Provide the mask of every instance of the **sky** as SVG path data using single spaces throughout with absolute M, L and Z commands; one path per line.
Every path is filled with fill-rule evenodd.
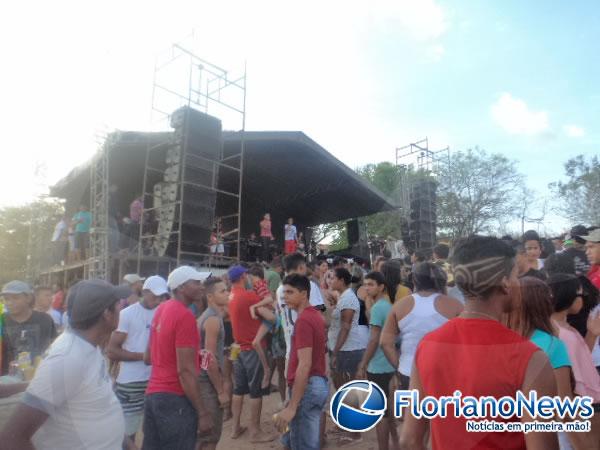
M 446 147 L 456 152 L 477 146 L 518 161 L 519 170 L 527 176 L 528 186 L 541 197 L 550 196 L 547 184 L 563 177 L 562 163 L 576 154 L 592 155 L 600 153 L 600 60 L 596 43 L 600 42 L 600 3 L 593 1 L 561 2 L 544 0 L 489 2 L 420 0 L 297 2 L 273 1 L 231 2 L 138 1 L 58 2 L 12 2 L 3 6 L 0 18 L 0 48 L 3 62 L 0 74 L 0 121 L 2 128 L 1 160 L 6 170 L 0 180 L 0 206 L 23 203 L 91 157 L 106 133 L 115 130 L 145 130 L 153 126 L 151 116 L 154 63 L 175 42 L 193 42 L 196 54 L 220 66 L 239 71 L 247 63 L 246 130 L 301 130 L 350 167 L 395 159 L 395 149 L 428 136 L 431 149 Z M 545 226 L 557 232 L 569 224 L 551 213 Z M 236 128 L 236 124 L 224 122 L 225 128 Z

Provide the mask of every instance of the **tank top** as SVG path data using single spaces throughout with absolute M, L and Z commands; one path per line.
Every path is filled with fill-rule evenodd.
M 219 367 L 223 368 L 224 341 L 225 335 L 224 324 L 223 320 L 218 311 L 209 306 L 198 319 L 198 325 L 200 333 L 200 349 L 205 349 L 205 345 L 206 341 L 205 336 L 204 324 L 207 319 L 211 317 L 217 317 L 220 323 L 220 327 L 217 342 L 217 354 L 213 356 L 218 360 Z M 200 369 L 200 378 L 207 379 L 208 375 L 206 371 Z
M 436 293 L 426 297 L 414 293 L 412 295 L 414 299 L 414 306 L 407 316 L 406 316 L 398 322 L 401 344 L 398 371 L 403 375 L 410 376 L 416 350 L 419 343 L 426 334 L 438 328 L 449 320 L 435 309 L 435 300 L 441 295 Z
M 422 383 L 424 396 L 452 396 L 455 390 L 460 390 L 463 396 L 492 396 L 498 399 L 504 396 L 514 397 L 522 387 L 525 373 L 531 357 L 539 348 L 534 344 L 496 321 L 484 319 L 453 318 L 423 338 L 415 356 L 415 363 Z M 467 449 L 498 449 L 525 450 L 525 442 L 523 433 L 509 432 L 467 432 L 466 427 L 466 418 L 455 418 L 453 408 L 450 404 L 447 417 L 443 419 L 435 418 L 431 420 L 432 450 L 462 448 Z M 504 419 L 487 417 L 486 419 L 500 421 Z M 515 418 L 503 421 L 520 421 Z

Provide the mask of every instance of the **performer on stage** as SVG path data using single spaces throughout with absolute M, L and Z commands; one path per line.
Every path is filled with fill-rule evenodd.
M 270 243 L 274 238 L 271 231 L 271 218 L 269 213 L 266 213 L 260 223 L 260 234 L 262 246 L 262 261 L 269 262 L 270 258 L 270 251 L 269 247 Z

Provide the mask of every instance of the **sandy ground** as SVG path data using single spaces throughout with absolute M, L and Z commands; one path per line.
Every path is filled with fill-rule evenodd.
M 224 423 L 223 432 L 221 439 L 218 446 L 218 450 L 248 450 L 271 449 L 280 449 L 282 447 L 278 439 L 272 442 L 264 444 L 251 444 L 246 434 L 235 440 L 230 439 L 231 431 L 231 420 Z M 327 440 L 326 449 L 337 449 L 350 448 L 355 449 L 378 450 L 375 430 L 371 430 L 363 435 L 361 442 L 350 445 L 340 446 L 336 445 L 337 435 L 328 433 Z M 274 413 L 278 412 L 279 396 L 276 392 L 263 399 L 263 407 L 261 424 L 264 431 L 275 433 L 279 436 L 276 431 L 271 419 Z M 244 408 L 242 415 L 242 426 L 248 422 L 249 408 Z M 336 427 L 328 417 L 327 424 L 327 431 L 334 430 Z

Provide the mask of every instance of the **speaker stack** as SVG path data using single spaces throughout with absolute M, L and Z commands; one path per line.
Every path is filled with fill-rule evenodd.
M 410 208 L 409 235 L 408 247 L 417 250 L 425 249 L 426 250 L 431 249 L 435 246 L 436 240 L 436 224 L 437 220 L 436 211 L 436 190 L 437 186 L 435 181 L 431 180 L 420 180 L 414 183 L 411 194 Z
M 157 209 L 159 237 L 155 241 L 155 249 L 158 255 L 176 256 L 176 238 L 174 234 L 179 224 L 179 210 L 176 202 L 181 202 L 179 207 L 183 208 L 180 239 L 182 252 L 208 253 L 208 244 L 215 217 L 216 192 L 219 170 L 218 162 L 222 159 L 223 143 L 221 121 L 213 117 L 185 106 L 174 112 L 171 117 L 171 125 L 174 129 L 171 146 L 166 154 L 166 167 L 162 181 L 154 185 L 154 205 Z M 181 186 L 183 181 L 183 199 Z

